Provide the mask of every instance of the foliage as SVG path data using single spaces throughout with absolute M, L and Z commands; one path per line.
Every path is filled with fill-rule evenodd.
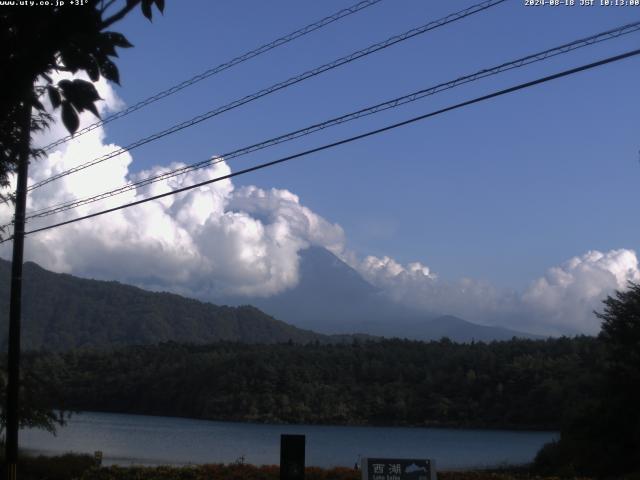
M 106 30 L 139 5 L 147 18 L 152 19 L 152 4 L 163 12 L 165 0 L 112 0 L 106 1 L 90 0 L 83 5 L 37 5 L 27 6 L 18 1 L 13 5 L 4 5 L 0 10 L 0 190 L 8 188 L 10 177 L 16 170 L 21 154 L 27 150 L 31 158 L 44 153 L 30 148 L 30 138 L 33 131 L 46 128 L 52 119 L 41 101 L 46 94 L 53 108 L 60 110 L 63 123 L 70 133 L 75 133 L 79 125 L 78 113 L 87 110 L 98 116 L 95 104 L 100 98 L 93 83 L 78 79 L 54 82 L 50 75 L 53 71 L 86 72 L 93 82 L 101 77 L 119 83 L 118 69 L 112 59 L 117 56 L 116 47 L 126 48 L 132 46 L 123 35 Z M 21 426 L 38 426 L 50 430 L 65 421 L 63 416 L 44 407 L 42 401 L 48 397 L 41 382 L 23 374 L 19 417 Z M 5 391 L 5 376 L 0 377 L 0 390 Z M 4 407 L 0 413 L 2 425 L 6 422 Z M 0 194 L 0 200 L 14 199 L 12 195 L 7 198 Z
M 87 471 L 81 480 L 200 480 L 279 480 L 279 467 L 275 466 L 227 465 L 216 464 L 191 467 L 110 467 Z M 533 476 L 526 472 L 509 472 L 472 471 L 468 472 L 438 472 L 438 479 L 444 480 L 557 480 L 557 477 L 545 477 Z M 305 480 L 361 480 L 361 472 L 352 469 L 339 467 L 328 469 L 313 467 L 306 467 L 305 472 Z M 576 480 L 589 480 L 585 478 Z
M 77 454 L 65 454 L 65 455 L 54 457 L 38 456 L 34 457 L 30 456 L 23 456 L 19 459 L 18 470 L 20 474 L 20 478 L 26 480 L 65 480 L 78 478 L 86 472 L 90 471 L 95 465 L 95 460 L 92 456 Z
M 64 480 L 80 478 L 84 473 L 94 469 L 95 465 L 95 460 L 93 456 L 78 454 L 66 454 L 59 456 L 50 457 L 44 456 L 35 456 L 21 452 L 18 459 L 18 469 L 20 480 Z M 4 463 L 4 447 L 0 451 L 0 463 Z
M 257 467 L 250 465 L 227 465 L 217 464 L 192 467 L 110 467 L 87 471 L 81 480 L 152 480 L 278 480 L 280 476 L 280 469 L 276 466 L 267 466 Z M 554 480 L 555 477 L 541 477 L 532 475 L 527 472 L 511 472 L 474 471 L 470 472 L 438 472 L 438 477 L 442 480 Z M 308 466 L 305 470 L 305 480 L 360 480 L 361 476 L 360 471 L 340 467 L 327 469 Z M 589 480 L 585 478 L 576 480 Z
M 22 454 L 19 459 L 18 471 L 22 480 L 66 480 L 70 479 L 89 480 L 279 480 L 279 467 L 275 465 L 257 466 L 245 464 L 217 464 L 174 467 L 170 466 L 150 467 L 135 466 L 131 467 L 114 466 L 97 468 L 92 455 L 68 454 L 52 457 L 26 455 Z M 520 471 L 472 471 L 438 472 L 439 480 L 558 480 L 558 477 L 532 475 L 525 468 Z M 340 467 L 328 468 L 306 467 L 304 476 L 308 480 L 360 480 L 361 476 L 360 472 L 350 468 Z M 574 477 L 574 480 L 589 480 L 586 478 Z
M 207 345 L 185 345 L 170 343 L 154 346 L 129 347 L 110 351 L 78 351 L 54 354 L 34 354 L 24 363 L 37 370 L 39 365 L 48 365 L 57 371 L 60 404 L 51 404 L 72 409 L 189 417 L 219 420 L 324 424 L 372 424 L 530 428 L 550 429 L 559 427 L 567 415 L 589 393 L 592 367 L 603 357 L 595 338 L 580 337 L 575 339 L 533 340 L 514 340 L 507 342 L 456 344 L 446 340 L 430 343 L 395 340 L 334 345 L 325 345 L 315 342 L 304 345 L 291 344 L 257 345 L 222 343 Z
M 617 472 L 640 472 L 640 299 L 640 284 L 630 283 L 628 290 L 616 292 L 615 297 L 608 297 L 604 301 L 604 312 L 598 315 L 602 320 L 602 329 L 600 338 L 604 344 L 606 353 L 604 409 L 608 412 L 602 430 L 602 436 L 608 447 L 609 455 L 608 462 L 615 463 Z
M 560 441 L 545 447 L 540 453 L 536 462 L 541 471 L 591 474 L 603 477 L 617 477 L 635 472 L 640 474 L 640 388 L 640 291 L 640 285 L 631 283 L 626 291 L 619 291 L 605 299 L 603 313 L 596 313 L 602 320 L 602 330 L 598 340 L 602 346 L 603 356 L 594 379 L 594 387 L 590 396 L 578 405 L 573 414 L 563 426 Z
M 96 467 L 93 455 L 67 454 L 52 457 L 27 455 L 21 454 L 18 469 L 22 480 L 65 480 L 69 479 L 90 480 L 279 480 L 279 467 L 275 465 L 256 466 L 242 463 L 181 466 L 136 466 L 124 467 L 118 466 Z M 533 475 L 525 468 L 513 470 L 489 470 L 444 472 L 438 472 L 438 477 L 442 480 L 559 480 L 558 477 Z M 306 466 L 304 477 L 308 480 L 361 480 L 361 473 L 351 468 L 341 467 L 323 468 Z M 590 480 L 584 477 L 571 477 L 575 480 Z
M 621 394 L 633 394 L 640 405 L 639 391 L 627 388 L 630 384 L 640 385 L 640 284 L 630 283 L 628 290 L 616 292 L 615 297 L 608 296 L 604 301 L 605 307 L 603 313 L 597 313 L 598 317 L 602 319 L 602 330 L 599 337 L 605 344 L 607 355 L 607 376 L 609 383 L 610 393 Z
M 61 426 L 65 424 L 66 416 L 63 410 L 57 409 L 51 409 L 52 400 L 61 403 L 55 381 L 56 373 L 49 364 L 38 364 L 36 368 L 21 371 L 20 388 L 19 418 L 21 428 L 40 428 L 55 434 L 57 424 Z M 1 363 L 0 376 L 0 398 L 5 398 L 7 378 L 6 369 L 6 359 Z M 0 402 L 0 433 L 2 433 L 6 424 L 5 402 Z
M 53 107 L 60 109 L 62 120 L 69 132 L 74 133 L 79 125 L 78 113 L 87 110 L 99 115 L 95 104 L 99 99 L 98 93 L 91 82 L 80 80 L 63 80 L 55 84 L 50 75 L 53 71 L 86 72 L 93 82 L 101 77 L 119 83 L 119 72 L 112 58 L 117 57 L 116 47 L 125 48 L 132 46 L 122 34 L 106 30 L 139 5 L 147 18 L 152 19 L 152 4 L 163 12 L 165 0 L 128 0 L 121 2 L 114 0 L 106 1 L 90 0 L 85 6 L 38 6 L 27 8 L 17 2 L 14 6 L 4 5 L 0 10 L 0 106 L 0 187 L 7 187 L 10 174 L 15 171 L 17 159 L 26 134 L 25 127 L 30 131 L 47 126 L 51 118 L 42 103 L 43 96 L 47 95 Z M 23 120 L 24 110 L 34 108 L 36 113 L 27 125 Z
M 61 407 L 63 403 L 59 393 L 57 365 L 47 362 L 43 362 L 34 359 L 33 364 L 34 368 L 22 369 L 20 373 L 19 412 L 19 422 L 20 428 L 40 428 L 55 434 L 57 426 L 65 426 L 67 415 Z M 7 377 L 7 361 L 5 353 L 0 362 L 0 398 L 6 398 Z M 0 405 L 0 434 L 3 434 L 6 423 L 6 402 L 2 401 Z M 52 403 L 56 403 L 59 408 L 51 409 Z

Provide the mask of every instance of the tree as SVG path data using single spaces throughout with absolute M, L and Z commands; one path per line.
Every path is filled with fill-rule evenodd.
M 61 392 L 59 379 L 61 363 L 55 355 L 45 361 L 40 360 L 31 353 L 26 360 L 28 365 L 21 373 L 20 428 L 40 428 L 55 434 L 57 426 L 64 425 L 67 415 L 64 406 L 64 402 L 60 400 Z M 0 375 L 0 397 L 5 397 L 7 377 L 4 373 L 6 367 L 3 363 Z M 0 434 L 3 434 L 6 423 L 6 415 L 5 408 L 0 408 Z M 51 405 L 55 403 L 63 408 L 52 409 Z
M 610 382 L 618 389 L 626 386 L 631 382 L 640 380 L 640 284 L 630 282 L 628 290 L 615 292 L 615 297 L 608 296 L 603 302 L 605 306 L 604 311 L 596 314 L 602 321 L 602 328 L 599 338 L 604 342 L 608 356 L 607 368 Z
M 140 4 L 144 15 L 151 20 L 153 4 L 162 12 L 164 8 L 164 0 L 90 0 L 82 5 L 63 4 L 55 7 L 17 5 L 0 7 L 0 187 L 8 187 L 10 175 L 16 172 L 18 155 L 26 137 L 25 127 L 31 132 L 46 127 L 52 119 L 51 114 L 46 111 L 40 99 L 47 94 L 55 110 L 59 110 L 64 124 L 71 134 L 75 133 L 79 124 L 78 113 L 87 110 L 97 115 L 96 101 L 100 100 L 97 91 L 91 82 L 80 80 L 63 80 L 55 84 L 49 75 L 54 71 L 85 72 L 93 82 L 101 77 L 119 83 L 119 72 L 113 60 L 117 55 L 116 47 L 127 48 L 133 46 L 122 34 L 107 30 Z M 24 111 L 33 108 L 35 112 L 30 122 L 24 122 Z M 31 150 L 31 156 L 41 153 Z
M 602 313 L 594 312 L 602 321 L 602 327 L 598 340 L 603 351 L 604 360 L 597 370 L 591 373 L 592 383 L 590 390 L 585 389 L 585 398 L 574 407 L 574 413 L 562 427 L 560 440 L 543 448 L 535 461 L 544 473 L 584 474 L 618 478 L 623 475 L 640 472 L 640 368 L 640 284 L 629 282 L 627 291 L 619 291 L 603 300 L 604 308 Z
M 604 426 L 602 430 L 603 440 L 608 443 L 610 465 L 608 469 L 612 473 L 640 472 L 640 317 L 640 284 L 630 282 L 626 291 L 617 291 L 614 297 L 608 296 L 603 302 L 605 306 L 602 313 L 596 313 L 602 321 L 602 328 L 599 338 L 603 343 L 606 354 L 604 395 L 603 402 Z
M 47 94 L 55 111 L 59 108 L 63 124 L 72 135 L 79 126 L 79 113 L 87 110 L 98 116 L 95 104 L 100 98 L 92 83 L 79 79 L 54 82 L 50 75 L 53 71 L 85 72 L 93 82 L 101 77 L 119 83 L 118 69 L 112 59 L 117 56 L 116 47 L 126 48 L 132 46 L 122 34 L 107 30 L 139 5 L 144 15 L 151 20 L 153 4 L 162 12 L 164 8 L 164 0 L 84 0 L 77 2 L 61 1 L 56 5 L 23 5 L 3 6 L 0 10 L 0 124 L 0 188 L 8 187 L 10 175 L 15 173 L 17 178 L 16 194 L 11 198 L 15 201 L 9 335 L 6 423 L 7 479 L 16 479 L 16 472 L 19 423 L 24 423 L 25 415 L 33 415 L 35 422 L 45 427 L 50 426 L 51 417 L 36 410 L 27 413 L 23 408 L 28 402 L 20 402 L 20 323 L 23 247 L 28 165 L 29 159 L 43 153 L 30 149 L 31 132 L 47 127 L 52 119 L 40 100 Z

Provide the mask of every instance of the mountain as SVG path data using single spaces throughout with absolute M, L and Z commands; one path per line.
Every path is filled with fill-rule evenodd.
M 514 338 L 535 339 L 541 339 L 543 337 L 502 327 L 494 326 L 486 326 L 473 323 L 451 315 L 444 315 L 436 318 L 417 323 L 403 325 L 403 328 L 410 332 L 414 338 L 418 338 L 424 340 L 437 340 L 446 337 L 457 342 L 463 342 L 480 341 L 485 342 L 510 340 Z
M 269 298 L 229 298 L 224 301 L 234 306 L 220 306 L 168 293 L 158 293 L 119 283 L 84 279 L 70 275 L 50 272 L 29 261 L 24 265 L 22 343 L 24 349 L 62 350 L 81 347 L 109 347 L 167 342 L 208 343 L 222 340 L 249 343 L 275 343 L 291 341 L 298 343 L 319 342 L 323 343 L 350 342 L 355 338 L 365 339 L 374 336 L 397 337 L 418 340 L 438 340 L 445 336 L 456 342 L 507 340 L 513 337 L 535 338 L 528 334 L 499 327 L 480 326 L 453 316 L 438 316 L 417 311 L 392 301 L 365 280 L 353 269 L 325 249 L 314 247 L 301 251 L 300 280 L 296 287 Z M 10 263 L 0 259 L 0 341 L 6 342 L 9 302 Z
M 276 319 L 251 306 L 228 307 L 210 304 L 167 293 L 157 293 L 118 283 L 84 279 L 65 274 L 59 274 L 48 271 L 31 262 L 24 264 L 23 296 L 22 345 L 24 349 L 62 350 L 81 347 L 108 347 L 138 344 L 154 344 L 162 342 L 208 343 L 223 340 L 250 343 L 274 343 L 291 341 L 302 343 L 318 340 L 322 342 L 352 340 L 346 337 L 329 337 L 294 327 Z M 9 304 L 10 263 L 0 259 L 0 340 L 6 344 Z
M 328 334 L 378 331 L 393 319 L 409 317 L 413 315 L 412 311 L 391 302 L 379 291 L 365 280 L 353 269 L 326 249 L 317 247 L 310 247 L 300 253 L 299 282 L 295 287 L 273 296 L 266 298 L 254 297 L 226 298 L 224 303 L 235 305 L 245 303 L 254 305 L 277 318 L 300 327 Z
M 318 247 L 310 247 L 300 253 L 299 283 L 293 288 L 268 298 L 250 297 L 223 299 L 224 303 L 237 304 L 248 303 L 290 324 L 327 334 L 362 332 L 372 335 L 423 340 L 438 340 L 444 336 L 459 342 L 503 340 L 514 338 L 540 338 L 533 335 L 501 327 L 478 325 L 450 315 L 441 315 L 419 311 L 393 301 L 369 283 L 356 271 L 326 249 Z

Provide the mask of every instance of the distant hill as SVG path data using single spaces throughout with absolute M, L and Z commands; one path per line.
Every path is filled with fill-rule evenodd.
M 63 350 L 86 347 L 108 347 L 155 344 L 168 341 L 204 344 L 223 340 L 247 343 L 312 342 L 329 343 L 350 342 L 355 338 L 363 339 L 379 336 L 406 338 L 418 340 L 438 340 L 444 336 L 456 342 L 507 340 L 513 337 L 535 338 L 527 334 L 503 328 L 477 325 L 453 316 L 438 316 L 416 311 L 394 302 L 366 281 L 353 269 L 325 249 L 314 247 L 301 252 L 300 281 L 296 287 L 269 298 L 229 298 L 222 301 L 236 306 L 220 306 L 168 293 L 151 292 L 121 283 L 84 279 L 70 275 L 50 272 L 29 261 L 24 266 L 22 344 L 25 349 Z M 10 269 L 10 263 L 0 259 L 0 341 L 4 344 L 7 334 Z
M 317 340 L 323 342 L 352 340 L 348 337 L 329 337 L 291 326 L 270 316 L 251 306 L 229 307 L 210 304 L 167 293 L 155 293 L 119 283 L 83 279 L 66 274 L 59 274 L 48 271 L 31 262 L 24 264 L 22 346 L 26 349 L 64 350 L 81 347 L 108 347 L 141 344 L 153 344 L 169 341 L 193 343 L 209 343 L 222 340 L 250 343 L 274 343 L 292 341 L 300 344 Z M 9 305 L 10 263 L 0 259 L 0 340 L 6 344 Z
M 444 315 L 433 319 L 427 320 L 419 324 L 411 324 L 404 327 L 410 331 L 414 337 L 424 340 L 438 340 L 444 337 L 460 342 L 483 341 L 483 342 L 512 340 L 514 337 L 525 339 L 542 339 L 543 337 L 509 329 L 504 327 L 486 326 L 473 323 L 451 315 Z
M 269 298 L 247 297 L 225 298 L 221 302 L 238 305 L 245 303 L 253 305 L 281 320 L 294 325 L 326 334 L 362 332 L 371 335 L 406 338 L 420 340 L 438 340 L 444 336 L 458 342 L 508 340 L 514 337 L 523 338 L 541 338 L 530 334 L 501 327 L 478 325 L 453 316 L 419 311 L 395 302 L 366 281 L 360 274 L 326 249 L 318 247 L 312 247 L 300 252 L 300 281 L 295 287 Z
M 254 305 L 277 318 L 300 327 L 324 333 L 345 333 L 378 331 L 378 324 L 388 324 L 400 317 L 412 317 L 414 313 L 388 300 L 380 291 L 363 279 L 361 275 L 329 251 L 319 247 L 311 247 L 300 252 L 299 283 L 294 287 L 271 297 L 232 297 L 223 299 L 223 303 L 228 303 L 233 305 L 244 304 Z

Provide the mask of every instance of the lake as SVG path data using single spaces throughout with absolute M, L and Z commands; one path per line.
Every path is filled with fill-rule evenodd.
M 531 462 L 540 447 L 559 435 L 554 432 L 387 427 L 365 427 L 255 424 L 211 421 L 179 418 L 87 412 L 73 415 L 65 427 L 59 429 L 56 437 L 44 431 L 29 429 L 20 432 L 20 447 L 49 455 L 71 452 L 93 454 L 97 449 L 103 452 L 103 465 L 132 465 L 226 463 L 233 462 L 244 456 L 245 462 L 257 465 L 279 463 L 280 434 L 306 434 L 306 464 L 320 467 L 341 466 L 352 467 L 359 456 L 433 458 L 438 469 L 459 469 Z

